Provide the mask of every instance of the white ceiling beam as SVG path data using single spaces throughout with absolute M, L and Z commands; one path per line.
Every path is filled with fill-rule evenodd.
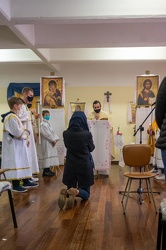
M 2 12 L 2 10 L 0 13 L 3 18 L 3 22 L 5 19 L 5 22 L 8 28 L 17 36 L 18 36 L 21 41 L 26 45 L 28 49 L 32 50 L 32 54 L 34 53 L 36 56 L 36 58 L 39 58 L 52 70 L 58 71 L 58 69 L 57 69 L 43 57 L 43 56 L 34 46 L 34 31 L 32 26 L 26 26 L 26 29 L 23 29 L 22 26 L 13 25 L 13 23 L 8 20 Z M 25 61 L 27 60 L 25 56 Z M 17 61 L 17 57 L 15 60 Z M 14 51 L 13 54 L 15 54 Z M 37 59 L 36 63 L 38 61 Z M 8 53 L 7 56 L 8 58 Z M 17 54 L 17 51 L 16 52 Z M 29 59 L 30 61 L 30 58 Z
M 166 1 L 161 0 L 155 1 L 148 0 L 146 1 L 142 0 L 138 1 L 128 0 L 124 1 L 120 0 L 93 0 L 89 1 L 71 0 L 50 0 L 46 1 L 42 0 L 31 0 L 27 1 L 17 0 L 0 0 L 0 25 L 7 26 L 15 36 L 9 36 L 14 43 L 13 47 L 18 48 L 20 46 L 30 49 L 36 56 L 36 62 L 44 62 L 51 70 L 55 71 L 60 69 L 60 62 L 78 61 L 83 61 L 132 60 L 166 60 L 165 56 L 166 36 L 165 28 L 166 26 Z M 6 47 L 13 46 L 1 36 L 0 41 L 0 48 Z M 16 59 L 24 60 L 20 55 Z M 25 56 L 25 62 L 29 60 Z M 7 35 L 6 33 L 6 39 L 10 40 Z M 144 48 L 149 46 L 154 48 Z M 15 53 L 12 52 L 14 58 Z
M 5 17 L 6 18 L 9 20 L 10 20 L 11 14 L 11 9 L 10 0 L 7 0 L 3 1 L 5 0 L 0 0 L 0 11 Z
M 38 48 L 65 48 L 94 47 L 111 47 L 148 46 L 166 46 L 166 34 L 165 30 L 166 24 L 165 22 L 157 22 L 153 23 L 147 22 L 142 23 L 124 23 L 102 24 L 89 24 L 59 25 L 49 25 L 45 24 L 41 25 L 35 24 L 35 46 Z

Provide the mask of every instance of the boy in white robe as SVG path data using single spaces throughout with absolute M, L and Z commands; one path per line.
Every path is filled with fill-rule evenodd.
M 59 160 L 57 151 L 56 144 L 59 139 L 57 135 L 55 133 L 49 122 L 50 118 L 50 114 L 48 110 L 43 110 L 42 112 L 43 120 L 40 125 L 41 144 L 39 144 L 39 165 L 42 170 L 43 168 L 43 176 L 47 176 L 50 177 L 54 175 L 54 171 L 53 173 L 50 169 L 50 167 L 56 166 L 59 166 Z
M 2 149 L 2 160 L 1 169 L 11 169 L 11 171 L 6 172 L 6 176 L 8 180 L 12 180 L 13 187 L 13 191 L 18 192 L 25 192 L 28 190 L 20 185 L 20 180 L 22 179 L 26 181 L 27 179 L 32 177 L 32 173 L 29 161 L 28 153 L 29 143 L 29 131 L 26 129 L 24 127 L 18 116 L 22 106 L 22 100 L 17 97 L 13 97 L 8 100 L 8 103 L 10 108 L 10 112 L 2 115 L 2 121 L 4 124 L 3 128 Z

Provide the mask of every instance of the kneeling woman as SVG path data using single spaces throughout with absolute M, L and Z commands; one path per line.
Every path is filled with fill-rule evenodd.
M 90 152 L 94 150 L 95 146 L 93 142 L 92 134 L 89 130 L 86 117 L 84 112 L 79 111 L 75 111 L 70 120 L 68 129 L 63 132 L 64 143 L 66 148 L 67 148 L 66 161 L 64 169 L 63 178 L 63 182 L 67 187 L 67 189 L 63 189 L 61 190 L 58 202 L 60 209 L 62 209 L 66 203 L 66 208 L 72 208 L 74 204 L 75 196 L 80 197 L 84 200 L 88 199 L 90 195 L 90 186 L 94 184 L 94 176 L 93 171 L 94 165 L 92 157 Z

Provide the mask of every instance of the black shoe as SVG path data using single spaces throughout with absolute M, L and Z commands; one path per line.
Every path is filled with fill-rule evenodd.
M 27 192 L 27 189 L 19 185 L 20 186 L 13 187 L 12 190 L 14 192 L 23 192 L 21 193 L 26 192 Z
M 52 173 L 43 171 L 42 177 L 43 176 L 51 177 L 55 174 Z
M 55 175 L 55 173 L 49 169 L 48 172 L 52 174 L 53 175 Z
M 39 186 L 39 184 L 34 182 L 32 182 L 29 180 L 25 182 L 24 181 L 22 187 L 25 188 L 35 188 Z

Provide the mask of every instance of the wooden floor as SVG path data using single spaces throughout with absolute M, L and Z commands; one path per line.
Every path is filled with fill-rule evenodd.
M 62 250 L 74 250 L 78 249 L 97 250 L 152 250 L 156 249 L 158 216 L 154 210 L 153 204 L 148 202 L 146 194 L 142 197 L 146 198 L 141 206 L 138 201 L 138 194 L 133 194 L 129 199 L 126 214 L 123 215 L 121 203 L 122 195 L 118 194 L 120 190 L 124 190 L 126 179 L 122 174 L 128 167 L 122 168 L 114 164 L 111 169 L 109 178 L 101 178 L 95 179 L 95 183 L 91 189 L 91 196 L 89 201 L 85 202 L 78 198 L 72 210 L 60 211 L 58 207 L 58 200 L 59 192 L 64 186 L 61 181 L 63 174 L 59 172 L 57 177 L 47 178 L 40 177 L 39 183 L 39 187 L 22 194 L 14 194 L 14 201 L 18 225 L 18 229 L 14 229 L 11 216 L 8 199 L 7 192 L 3 193 L 0 199 L 0 249 L 3 250 L 24 250 L 45 250 L 49 249 Z M 155 194 L 156 203 L 158 208 L 161 201 L 166 195 L 166 184 L 162 181 L 153 181 L 153 187 L 155 191 L 161 191 L 161 195 Z M 137 189 L 139 183 L 132 186 Z

